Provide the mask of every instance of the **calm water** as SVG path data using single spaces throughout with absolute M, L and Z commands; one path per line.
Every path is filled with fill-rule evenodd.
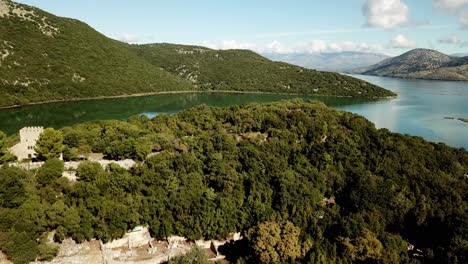
M 0 109 L 0 130 L 9 134 L 14 133 L 25 126 L 40 126 L 57 128 L 87 121 L 113 119 L 125 120 L 132 115 L 145 114 L 151 117 L 165 113 L 172 114 L 197 105 L 204 104 L 212 106 L 227 106 L 239 104 L 245 104 L 257 102 L 271 102 L 295 98 L 298 96 L 293 96 L 262 94 L 232 94 L 210 93 L 188 93 L 186 94 L 169 94 L 152 96 L 97 100 L 64 102 L 30 106 L 10 109 Z M 328 105 L 333 107 L 357 104 L 363 104 L 373 102 L 365 99 L 349 98 L 317 97 L 305 97 L 303 98 L 320 100 Z
M 391 131 L 424 137 L 425 139 L 437 142 L 443 142 L 449 145 L 457 147 L 463 147 L 468 150 L 468 124 L 460 121 L 443 119 L 445 117 L 468 118 L 468 82 L 429 81 L 427 80 L 410 80 L 395 78 L 389 78 L 372 76 L 352 75 L 354 77 L 362 79 L 398 93 L 399 97 L 391 100 L 375 102 L 371 104 L 360 105 L 340 106 L 336 108 L 356 113 L 365 117 L 374 123 L 379 128 L 387 128 Z
M 368 76 L 354 76 L 399 93 L 399 98 L 388 100 L 371 100 L 347 98 L 315 97 L 305 97 L 303 98 L 320 100 L 331 107 L 360 114 L 375 123 L 378 128 L 384 127 L 396 132 L 420 136 L 432 141 L 445 143 L 452 146 L 468 148 L 468 124 L 458 121 L 443 119 L 447 117 L 468 118 L 468 82 L 448 82 L 409 80 Z M 140 97 L 56 103 L 0 110 L 0 130 L 4 131 L 9 134 L 14 133 L 24 126 L 41 126 L 58 128 L 87 121 L 107 119 L 117 119 L 124 120 L 133 115 L 140 114 L 145 114 L 151 117 L 163 113 L 175 113 L 199 104 L 206 104 L 212 106 L 225 106 L 258 102 L 270 102 L 294 98 L 294 96 L 250 94 L 239 94 L 196 93 L 192 94 L 174 94 Z

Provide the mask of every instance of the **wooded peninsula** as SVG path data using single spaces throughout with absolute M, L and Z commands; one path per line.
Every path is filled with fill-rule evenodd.
M 274 103 L 220 108 L 201 106 L 173 115 L 162 115 L 152 119 L 137 115 L 126 121 L 100 121 L 81 124 L 57 130 L 46 129 L 37 144 L 38 158 L 47 161 L 40 169 L 28 171 L 8 165 L 7 137 L 0 135 L 0 155 L 5 163 L 0 169 L 0 249 L 16 263 L 26 263 L 35 259 L 46 260 L 55 256 L 58 250 L 46 243 L 45 234 L 54 230 L 56 242 L 70 237 L 79 242 L 96 238 L 105 242 L 117 238 L 138 225 L 148 225 L 153 236 L 163 240 L 172 235 L 180 235 L 194 240 L 223 238 L 234 232 L 242 232 L 244 239 L 227 245 L 221 249 L 230 263 L 467 263 L 467 189 L 468 153 L 464 150 L 425 141 L 421 138 L 392 133 L 385 129 L 376 129 L 372 123 L 355 114 L 333 110 L 318 102 L 294 100 Z M 56 159 L 61 150 L 65 160 L 79 160 L 91 153 L 102 153 L 109 159 L 133 159 L 138 163 L 128 171 L 113 164 L 104 169 L 97 163 L 83 161 L 77 171 L 77 182 L 71 182 L 62 176 L 63 162 Z

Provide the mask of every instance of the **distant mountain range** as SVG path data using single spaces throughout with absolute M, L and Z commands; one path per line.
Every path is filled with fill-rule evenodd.
M 450 56 L 455 57 L 464 57 L 468 56 L 468 53 L 456 53 L 454 54 L 450 54 Z
M 301 66 L 306 68 L 326 71 L 343 72 L 377 63 L 389 58 L 391 57 L 384 54 L 360 52 L 337 52 L 333 53 L 295 53 L 283 54 L 271 53 L 261 54 L 268 58 L 275 61 L 281 61 Z
M 26 105 L 30 103 L 88 98 L 120 96 L 178 91 L 205 91 L 230 90 L 252 92 L 266 92 L 317 95 L 329 95 L 367 97 L 392 97 L 393 93 L 364 81 L 334 73 L 316 71 L 285 63 L 273 62 L 249 50 L 235 50 L 219 51 L 201 47 L 170 44 L 140 45 L 131 45 L 108 38 L 82 22 L 72 19 L 58 17 L 36 8 L 6 0 L 0 0 L 0 106 Z
M 382 76 L 406 78 L 441 80 L 447 80 L 468 81 L 468 57 L 458 57 L 450 56 L 434 50 L 426 49 L 414 49 L 399 56 L 387 59 L 381 62 L 371 66 L 355 69 L 347 72 L 349 73 Z

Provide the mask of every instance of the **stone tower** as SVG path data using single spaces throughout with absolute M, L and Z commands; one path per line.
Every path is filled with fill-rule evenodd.
M 20 139 L 20 143 L 19 143 L 12 147 L 11 151 L 20 161 L 26 159 L 30 159 L 34 158 L 36 153 L 34 149 L 36 144 L 36 142 L 39 138 L 40 134 L 44 131 L 44 127 L 24 127 L 19 131 Z

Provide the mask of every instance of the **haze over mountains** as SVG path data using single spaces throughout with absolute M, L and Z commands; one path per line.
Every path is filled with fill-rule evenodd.
M 391 57 L 385 54 L 362 52 L 357 52 L 347 51 L 345 52 L 337 52 L 315 53 L 289 53 L 285 54 L 273 53 L 262 54 L 268 58 L 275 61 L 281 61 L 301 66 L 306 68 L 326 71 L 343 72 L 357 68 L 364 67 L 380 62 Z
M 454 54 L 450 54 L 450 56 L 455 57 L 463 57 L 468 56 L 468 53 L 456 53 Z
M 0 0 L 0 106 L 22 105 L 35 102 L 97 97 L 120 96 L 135 94 L 175 91 L 225 90 L 326 95 L 373 97 L 392 97 L 393 93 L 361 80 L 333 73 L 323 73 L 284 63 L 273 62 L 251 51 L 239 50 L 217 51 L 201 47 L 173 45 L 157 45 L 141 46 L 131 45 L 108 38 L 87 25 L 77 20 L 58 17 L 32 7 L 5 0 Z
M 356 69 L 349 71 L 349 73 L 382 76 L 406 78 L 442 80 L 447 80 L 468 81 L 468 57 L 453 57 L 434 50 L 426 49 L 414 49 L 399 56 L 385 60 L 377 64 L 366 67 Z

